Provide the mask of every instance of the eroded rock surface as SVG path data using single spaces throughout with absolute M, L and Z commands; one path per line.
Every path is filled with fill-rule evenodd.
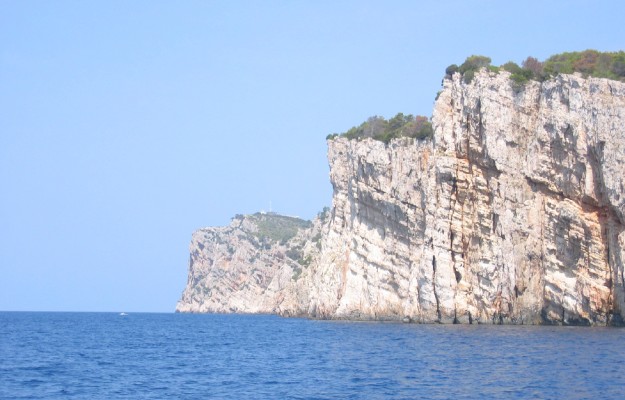
M 330 178 L 334 189 L 332 209 L 324 221 L 316 220 L 313 230 L 298 233 L 310 262 L 294 277 L 293 265 L 280 259 L 276 249 L 257 255 L 265 260 L 262 269 L 247 256 L 237 258 L 241 270 L 263 269 L 262 291 L 241 286 L 240 279 L 229 279 L 232 263 L 212 261 L 214 271 L 202 276 L 216 288 L 208 295 L 197 292 L 196 269 L 194 253 L 200 246 L 202 231 L 194 233 L 189 283 L 176 310 L 185 311 L 275 312 L 285 315 L 305 315 L 321 318 L 385 319 L 451 323 L 489 323 L 622 324 L 625 307 L 625 83 L 565 74 L 544 83 L 530 82 L 522 89 L 514 88 L 507 73 L 494 74 L 483 71 L 468 85 L 457 75 L 445 81 L 433 112 L 434 137 L 430 140 L 397 139 L 387 145 L 370 139 L 354 140 L 339 138 L 329 141 Z M 235 256 L 248 251 L 244 245 L 235 247 Z M 217 298 L 221 308 L 213 308 Z
M 200 229 L 193 233 L 190 248 L 189 272 L 187 285 L 176 308 L 177 312 L 250 313 L 278 313 L 282 311 L 279 306 L 283 301 L 285 296 L 291 297 L 291 286 L 300 279 L 303 270 L 307 268 L 312 261 L 311 252 L 318 252 L 320 237 L 318 219 L 315 225 L 301 219 L 273 214 L 259 213 L 247 216 L 239 215 L 232 219 L 231 224 L 226 227 L 214 227 Z

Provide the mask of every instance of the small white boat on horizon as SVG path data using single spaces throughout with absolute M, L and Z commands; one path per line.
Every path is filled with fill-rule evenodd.
M 123 316 L 127 316 L 128 314 L 124 312 L 122 312 L 118 315 Z

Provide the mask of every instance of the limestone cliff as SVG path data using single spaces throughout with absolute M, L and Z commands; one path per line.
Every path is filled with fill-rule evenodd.
M 252 313 L 280 313 L 278 306 L 287 294 L 291 284 L 299 279 L 303 271 L 311 262 L 311 252 L 318 251 L 319 239 L 319 222 L 315 225 L 297 218 L 278 215 L 273 213 L 259 213 L 247 216 L 239 215 L 232 219 L 231 224 L 226 227 L 206 228 L 200 229 L 193 233 L 190 248 L 189 272 L 187 286 L 176 308 L 177 312 Z M 317 237 L 310 237 L 314 233 Z
M 250 291 L 248 301 L 227 311 L 268 312 L 324 318 L 391 319 L 424 322 L 496 323 L 621 324 L 625 313 L 625 83 L 566 74 L 545 82 L 529 82 L 523 89 L 515 88 L 506 72 L 495 74 L 483 70 L 467 85 L 458 74 L 444 81 L 444 86 L 436 102 L 432 120 L 435 135 L 431 140 L 395 139 L 389 145 L 369 139 L 355 140 L 340 138 L 329 141 L 330 178 L 334 189 L 332 210 L 322 226 L 317 220 L 314 228 L 321 232 L 320 246 L 307 246 L 310 263 L 296 278 L 282 262 L 266 264 L 280 283 L 258 296 Z M 181 311 L 215 311 L 210 307 L 188 309 L 194 268 L 191 264 L 189 284 L 177 309 Z M 220 302 L 229 304 L 242 293 L 235 288 Z M 299 240 L 309 241 L 316 233 L 302 231 Z

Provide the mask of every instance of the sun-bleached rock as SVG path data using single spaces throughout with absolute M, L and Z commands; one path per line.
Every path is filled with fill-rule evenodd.
M 299 279 L 312 260 L 311 252 L 316 251 L 320 238 L 318 234 L 320 224 L 318 219 L 315 225 L 297 218 L 278 215 L 273 213 L 259 213 L 246 216 L 241 215 L 235 216 L 228 227 L 202 228 L 193 233 L 190 248 L 189 272 L 187 285 L 176 307 L 176 312 L 249 313 L 281 313 L 279 305 L 288 294 L 290 289 Z M 316 240 L 311 234 L 317 234 Z
M 515 88 L 506 72 L 495 74 L 483 70 L 467 85 L 458 74 L 444 81 L 431 118 L 435 134 L 430 140 L 396 139 L 387 144 L 370 139 L 354 140 L 339 138 L 328 141 L 329 176 L 334 189 L 332 209 L 325 220 L 314 222 L 315 231 L 300 231 L 298 240 L 309 243 L 306 254 L 310 263 L 293 279 L 292 264 L 275 261 L 275 250 L 267 252 L 262 274 L 273 283 L 259 292 L 239 285 L 229 274 L 231 262 L 219 261 L 207 245 L 199 252 L 201 230 L 194 234 L 189 283 L 176 310 L 185 311 L 275 312 L 284 315 L 305 315 L 313 317 L 453 323 L 574 324 L 594 325 L 621 324 L 625 315 L 625 83 L 565 74 L 545 82 L 528 82 L 524 88 Z M 194 252 L 211 261 L 214 271 L 202 276 L 211 281 L 211 295 L 192 294 L 197 287 Z M 239 269 L 259 267 L 242 259 Z M 236 247 L 235 254 L 247 251 L 245 245 Z M 211 306 L 216 298 L 222 308 Z

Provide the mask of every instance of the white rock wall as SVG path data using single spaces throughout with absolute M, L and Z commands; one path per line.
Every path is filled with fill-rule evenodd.
M 483 71 L 468 85 L 457 75 L 445 82 L 433 113 L 434 141 L 395 140 L 388 146 L 372 140 L 351 141 L 341 138 L 329 141 L 330 176 L 334 189 L 333 214 L 313 281 L 318 283 L 310 295 L 309 314 L 322 318 L 409 319 L 420 322 L 540 323 L 593 324 L 619 323 L 625 310 L 623 268 L 625 208 L 625 85 L 614 81 L 566 75 L 544 83 L 532 82 L 519 92 L 512 88 L 507 73 L 493 74 Z
M 625 83 L 568 74 L 543 83 L 529 82 L 523 90 L 514 90 L 506 72 L 495 74 L 483 71 L 468 85 L 457 75 L 445 81 L 433 114 L 433 140 L 396 139 L 388 145 L 375 140 L 329 140 L 330 179 L 334 189 L 332 213 L 323 225 L 317 220 L 313 230 L 297 235 L 312 263 L 304 270 L 283 257 L 287 247 L 276 246 L 259 251 L 253 241 L 241 240 L 235 220 L 230 227 L 201 230 L 193 235 L 189 283 L 176 310 L 186 312 L 265 312 L 316 317 L 453 323 L 578 324 L 622 324 L 625 306 Z M 321 232 L 320 244 L 311 240 Z

